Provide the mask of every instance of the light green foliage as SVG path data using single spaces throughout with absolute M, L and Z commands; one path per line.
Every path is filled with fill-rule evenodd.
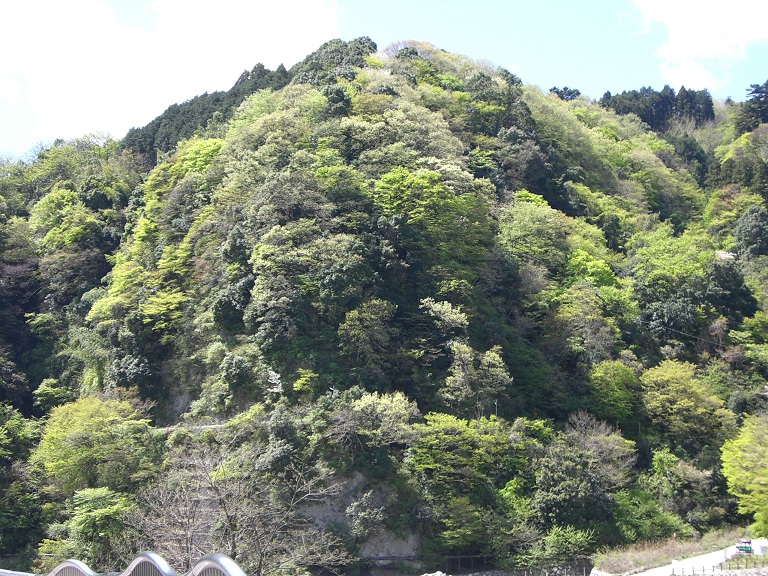
M 466 263 L 473 262 L 481 253 L 483 245 L 487 243 L 490 230 L 482 199 L 468 192 L 457 194 L 445 183 L 442 175 L 435 171 L 410 172 L 402 168 L 396 168 L 382 176 L 376 184 L 375 202 L 385 216 L 402 215 L 407 223 L 423 235 L 423 240 L 416 240 L 416 246 L 421 249 L 438 252 L 433 258 L 438 261 L 453 260 Z M 446 238 L 442 231 L 450 228 L 454 233 Z
M 415 439 L 417 435 L 413 426 L 421 416 L 415 402 L 411 402 L 402 392 L 383 394 L 374 392 L 365 394 L 350 403 L 351 414 L 359 435 L 363 438 L 366 445 L 372 448 L 386 446 L 390 444 L 411 444 Z
M 360 151 L 352 163 L 371 177 L 379 177 L 397 166 L 415 170 L 422 166 L 426 159 L 435 158 L 456 163 L 457 157 L 464 150 L 461 141 L 452 134 L 442 115 L 402 99 L 395 107 L 386 110 L 375 123 L 347 121 L 341 125 L 346 128 L 348 122 L 354 147 Z
M 405 469 L 425 490 L 424 498 L 433 503 L 445 502 L 451 497 L 468 497 L 474 503 L 490 502 L 497 489 L 505 485 L 520 468 L 525 465 L 525 461 L 515 449 L 523 446 L 522 437 L 519 444 L 512 441 L 504 424 L 497 420 L 482 419 L 472 422 L 446 414 L 432 413 L 425 416 L 425 423 L 415 425 L 420 437 L 408 451 L 404 464 Z
M 665 360 L 658 365 L 645 371 L 640 377 L 643 388 L 643 400 L 647 414 L 655 426 L 666 438 L 692 453 L 708 445 L 717 445 L 733 429 L 735 416 L 723 406 L 723 402 L 695 375 L 695 366 L 689 363 L 672 360 Z
M 101 225 L 93 213 L 82 204 L 76 192 L 68 189 L 55 189 L 34 205 L 30 215 L 30 224 L 38 237 L 40 245 L 44 250 L 50 251 L 81 243 L 96 243 L 101 229 Z
M 39 544 L 38 552 L 42 559 L 42 568 L 50 570 L 65 560 L 74 557 L 96 570 L 106 570 L 115 565 L 121 555 L 115 548 L 124 529 L 123 520 L 131 505 L 129 497 L 104 487 L 79 489 L 67 504 L 67 520 L 57 531 L 56 537 L 45 539 Z
M 18 410 L 6 403 L 0 403 L 0 462 L 6 463 L 27 458 L 31 447 L 37 436 L 37 428 L 32 421 L 26 420 Z
M 618 492 L 615 496 L 615 523 L 620 534 L 621 540 L 625 542 L 652 541 L 672 537 L 675 533 L 680 537 L 686 536 L 691 530 L 682 520 L 679 516 L 663 508 L 657 497 L 651 490 L 640 488 L 631 488 Z
M 469 319 L 466 313 L 462 311 L 461 306 L 455 306 L 446 301 L 436 301 L 432 298 L 421 299 L 420 308 L 424 309 L 427 313 L 434 321 L 442 337 L 446 342 L 453 337 L 459 336 L 464 337 L 469 323 Z
M 564 158 L 566 163 L 575 170 L 589 170 L 589 174 L 599 174 L 599 160 L 593 145 L 593 140 L 589 131 L 569 110 L 570 104 L 556 97 L 545 95 L 537 89 L 527 87 L 523 92 L 523 97 L 536 123 L 536 130 L 538 138 L 544 143 L 557 149 Z
M 225 141 L 218 138 L 210 138 L 208 139 L 193 139 L 181 145 L 176 151 L 180 158 L 170 167 L 170 172 L 175 176 L 180 177 L 190 172 L 203 173 L 207 170 L 213 160 L 219 153 Z
M 450 499 L 443 510 L 437 542 L 442 551 L 451 555 L 460 554 L 472 554 L 484 548 L 488 540 L 488 532 L 481 510 L 465 496 Z
M 708 237 L 698 232 L 692 231 L 676 236 L 670 224 L 660 224 L 651 231 L 638 234 L 633 238 L 629 246 L 633 274 L 645 284 L 650 285 L 657 283 L 673 285 L 682 283 L 693 275 L 703 273 L 707 264 L 713 259 Z
M 629 163 L 630 179 L 640 185 L 644 196 L 650 207 L 664 219 L 669 219 L 676 225 L 680 225 L 699 215 L 704 206 L 704 196 L 689 173 L 668 168 L 659 157 L 670 154 L 671 146 L 649 135 L 634 140 L 636 147 L 628 153 Z
M 761 201 L 759 196 L 739 186 L 729 185 L 712 192 L 708 199 L 703 215 L 703 219 L 710 234 L 718 233 L 722 243 L 720 247 L 724 249 L 731 249 L 732 236 L 739 236 L 735 229 L 748 210 L 753 206 L 759 206 Z M 738 239 L 736 239 L 737 247 L 738 252 Z
M 756 129 L 744 133 L 730 142 L 715 149 L 715 154 L 721 162 L 731 159 L 740 159 L 744 157 L 753 157 L 764 162 L 768 162 L 768 131 L 763 127 L 756 127 Z
M 723 521 L 728 513 L 720 493 L 723 487 L 719 483 L 710 470 L 700 468 L 672 453 L 667 446 L 654 451 L 650 471 L 639 478 L 638 487 L 652 491 L 664 509 L 687 521 L 683 534 L 693 529 Z
M 527 190 L 523 189 L 522 190 L 516 191 L 514 195 L 515 202 L 528 202 L 540 206 L 547 206 L 549 205 L 545 199 L 541 195 L 532 193 Z
M 452 192 L 442 183 L 441 175 L 435 172 L 411 173 L 403 168 L 398 168 L 382 176 L 377 186 L 375 197 L 376 202 L 386 216 L 404 214 L 409 224 L 423 224 L 426 228 L 430 223 L 434 226 L 442 211 L 442 203 L 450 201 L 453 196 Z
M 261 123 L 269 116 L 284 110 L 296 110 L 303 119 L 310 120 L 319 118 L 327 104 L 326 98 L 317 90 L 307 85 L 297 84 L 288 86 L 279 92 L 264 90 L 255 93 L 243 102 L 230 123 L 227 139 L 236 141 L 240 138 L 249 138 L 255 136 L 264 127 Z M 278 128 L 274 124 L 272 128 Z
M 35 405 L 39 407 L 47 413 L 52 407 L 74 400 L 72 392 L 61 385 L 56 379 L 50 378 L 46 378 L 40 384 L 33 393 L 35 400 Z
M 754 519 L 752 529 L 755 536 L 768 536 L 768 491 L 764 480 L 768 471 L 768 419 L 764 416 L 751 416 L 745 420 L 737 436 L 726 441 L 722 447 L 722 471 L 728 483 L 729 490 L 738 500 L 741 513 L 752 514 Z
M 33 453 L 31 460 L 44 472 L 47 483 L 54 492 L 65 497 L 85 488 L 106 487 L 116 490 L 123 490 L 133 486 L 151 463 L 152 451 L 150 430 L 146 419 L 142 418 L 128 402 L 85 397 L 74 402 L 53 408 L 43 428 L 40 443 Z
M 520 263 L 531 262 L 545 266 L 552 273 L 559 273 L 567 260 L 566 238 L 568 233 L 568 223 L 563 214 L 547 206 L 527 201 L 512 204 L 501 214 L 499 226 L 499 243 Z
M 368 280 L 370 271 L 363 256 L 363 246 L 355 236 L 347 234 L 324 235 L 314 222 L 306 218 L 280 226 L 276 226 L 263 236 L 261 242 L 255 247 L 251 261 L 256 278 L 250 303 L 245 312 L 245 322 L 256 329 L 264 342 L 274 342 L 278 339 L 290 341 L 297 335 L 298 326 L 310 320 L 309 316 L 317 313 L 332 321 L 341 319 L 348 304 L 360 297 L 362 288 Z
M 412 172 L 403 168 L 395 168 L 382 176 L 376 183 L 374 201 L 382 214 L 398 227 L 401 220 L 406 224 L 400 232 L 396 245 L 414 270 L 414 276 L 429 272 L 430 278 L 423 278 L 421 292 L 425 293 L 426 282 L 435 283 L 437 293 L 446 298 L 468 300 L 471 296 L 471 285 L 475 279 L 477 263 L 482 261 L 492 241 L 492 231 L 485 198 L 474 191 L 463 191 L 450 187 L 452 174 L 446 178 L 439 172 L 431 170 Z M 449 228 L 453 233 L 444 234 Z
M 76 192 L 69 189 L 59 188 L 52 191 L 35 204 L 30 214 L 30 218 L 29 222 L 35 231 L 44 233 L 53 228 L 60 225 L 67 211 L 72 209 L 78 202 L 78 197 Z
M 619 340 L 619 332 L 614 318 L 606 314 L 600 292 L 590 281 L 580 280 L 573 284 L 558 297 L 559 305 L 554 316 L 554 320 L 563 332 L 562 336 L 566 337 L 568 350 L 589 364 L 608 359 L 612 357 Z
M 572 526 L 554 526 L 547 533 L 532 549 L 528 554 L 527 562 L 532 566 L 560 566 L 566 564 L 572 564 L 588 557 L 594 549 L 595 543 L 595 533 L 591 530 L 578 529 Z
M 625 424 L 633 412 L 637 408 L 636 395 L 640 387 L 640 382 L 634 371 L 622 362 L 614 360 L 605 360 L 593 365 L 589 374 L 590 395 L 589 408 L 597 417 L 614 423 Z
M 567 267 L 568 274 L 577 278 L 583 278 L 589 281 L 593 285 L 597 287 L 611 286 L 616 288 L 620 285 L 619 281 L 615 274 L 608 264 L 603 260 L 596 259 L 582 249 L 575 249 L 569 256 Z

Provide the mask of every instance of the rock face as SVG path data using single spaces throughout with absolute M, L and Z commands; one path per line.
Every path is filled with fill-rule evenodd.
M 420 540 L 416 534 L 410 533 L 406 539 L 402 539 L 391 532 L 387 531 L 375 531 L 366 541 L 361 548 L 359 555 L 363 558 L 369 559 L 376 562 L 395 563 L 398 561 L 404 561 L 416 558 Z M 440 572 L 436 572 L 435 576 L 447 576 Z
M 421 540 L 417 533 L 410 532 L 403 537 L 385 529 L 382 525 L 374 526 L 365 537 L 358 552 L 359 557 L 373 562 L 375 566 L 391 568 L 401 565 L 408 566 L 409 570 L 418 570 L 423 568 L 416 560 Z M 357 473 L 352 476 L 337 479 L 334 483 L 337 492 L 335 497 L 320 505 L 308 506 L 302 510 L 319 528 L 331 524 L 346 526 L 348 522 L 347 509 L 365 491 L 372 488 L 378 497 L 375 504 L 383 506 L 391 492 L 387 486 L 381 485 L 373 486 L 366 484 L 366 478 L 361 474 Z

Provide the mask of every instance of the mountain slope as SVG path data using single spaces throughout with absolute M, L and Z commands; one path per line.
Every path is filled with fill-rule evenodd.
M 255 574 L 272 573 L 291 559 L 300 566 L 351 566 L 353 556 L 402 535 L 417 558 L 437 563 L 451 556 L 489 556 L 496 565 L 518 568 L 559 564 L 583 558 L 600 545 L 687 534 L 742 519 L 719 471 L 723 441 L 744 433 L 740 417 L 765 413 L 766 269 L 763 124 L 737 137 L 738 103 L 712 103 L 713 117 L 667 116 L 654 130 L 635 113 L 618 114 L 618 104 L 542 93 L 507 71 L 413 41 L 379 51 L 369 39 L 327 42 L 289 72 L 256 70 L 225 95 L 199 97 L 145 128 L 131 132 L 122 144 L 83 140 L 55 145 L 32 163 L 5 170 L 0 238 L 3 388 L 9 449 L 4 507 L 15 509 L 13 490 L 29 495 L 30 541 L 51 558 L 88 546 L 93 563 L 110 564 L 115 550 L 158 546 L 182 561 L 186 554 L 152 532 L 163 522 L 150 510 L 190 510 L 175 486 L 188 486 L 198 500 L 211 503 L 195 533 L 199 549 L 228 546 Z M 82 441 L 83 460 L 68 466 L 50 446 Z M 148 409 L 154 425 L 189 425 L 167 439 L 143 417 Z M 148 173 L 140 174 L 148 152 L 168 150 Z M 26 461 L 42 480 L 35 486 L 12 461 Z M 658 93 L 646 89 L 623 98 L 635 104 Z M 29 415 L 45 416 L 37 443 Z M 7 541 L 6 550 L 16 554 L 27 542 Z M 226 423 L 222 428 L 198 428 L 200 423 Z

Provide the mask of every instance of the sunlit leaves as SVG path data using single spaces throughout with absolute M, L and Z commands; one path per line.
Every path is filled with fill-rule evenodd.
M 53 408 L 44 428 L 39 446 L 35 450 L 31 460 L 44 471 L 48 485 L 58 493 L 68 496 L 81 489 L 104 486 L 119 490 L 132 486 L 136 480 L 135 476 L 147 463 L 150 436 L 147 422 L 127 402 L 86 397 L 71 403 Z
M 665 360 L 657 366 L 646 370 L 640 377 L 643 387 L 643 400 L 647 414 L 655 426 L 664 436 L 684 449 L 694 451 L 708 444 L 716 444 L 734 427 L 735 415 L 725 408 L 722 401 L 696 376 L 694 364 L 670 360 Z
M 753 416 L 745 421 L 737 436 L 725 442 L 722 448 L 723 473 L 728 481 L 729 490 L 738 498 L 740 511 L 753 515 L 755 522 L 752 527 L 756 536 L 765 536 L 768 532 L 768 493 L 764 479 L 768 471 L 768 421 L 765 417 Z
M 529 262 L 544 266 L 552 273 L 559 273 L 567 260 L 567 247 L 565 242 L 568 230 L 568 224 L 563 214 L 546 205 L 522 200 L 510 206 L 501 216 L 499 235 L 499 242 L 520 264 Z

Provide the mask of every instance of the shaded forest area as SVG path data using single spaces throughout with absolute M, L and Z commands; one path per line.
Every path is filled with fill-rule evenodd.
M 89 136 L 56 143 L 28 161 L 1 162 L 0 191 L 0 549 L 6 567 L 43 570 L 74 556 L 98 570 L 114 569 L 142 549 L 156 550 L 181 571 L 206 552 L 226 552 L 254 576 L 311 571 L 360 572 L 378 558 L 409 558 L 427 567 L 442 566 L 449 556 L 479 556 L 504 569 L 555 566 L 587 558 L 602 546 L 696 535 L 726 525 L 751 524 L 754 535 L 768 534 L 768 492 L 760 480 L 768 460 L 768 83 L 749 87 L 745 102 L 714 102 L 707 91 L 642 88 L 593 101 L 566 87 L 543 92 L 507 71 L 415 41 L 380 49 L 368 38 L 329 41 L 293 68 L 245 72 L 230 91 L 204 95 L 178 105 L 119 141 Z

